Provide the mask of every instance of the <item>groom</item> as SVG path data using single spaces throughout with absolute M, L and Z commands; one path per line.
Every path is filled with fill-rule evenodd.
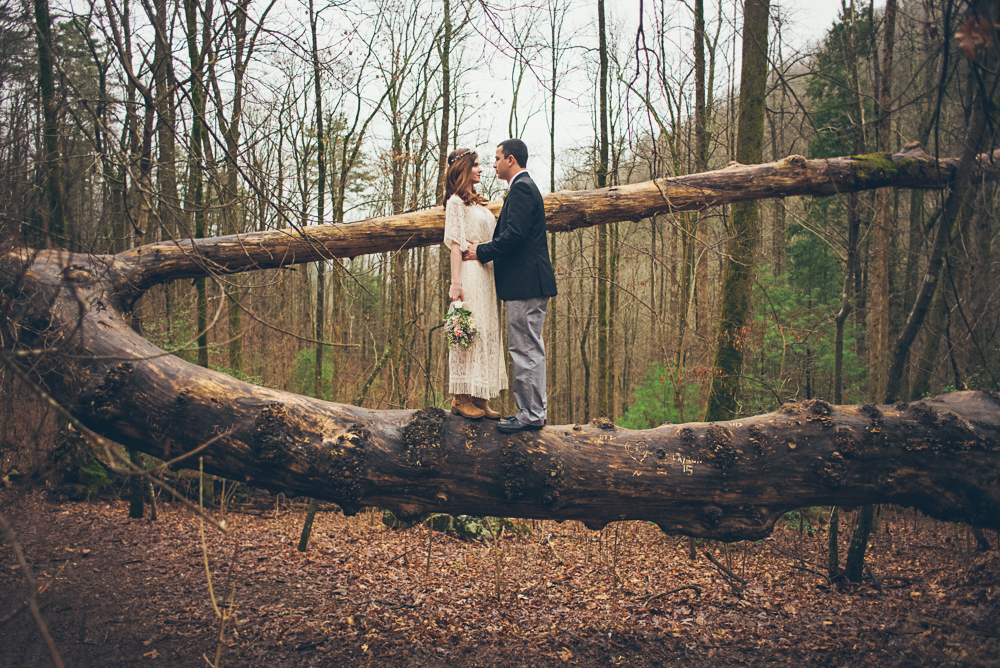
M 541 429 L 546 420 L 546 360 L 542 334 L 548 299 L 557 294 L 556 283 L 548 252 L 543 201 L 539 190 L 525 169 L 528 157 L 527 146 L 520 139 L 508 139 L 497 146 L 494 166 L 498 177 L 508 182 L 509 188 L 491 242 L 480 244 L 471 243 L 463 255 L 463 260 L 477 260 L 483 264 L 493 261 L 497 295 L 507 306 L 509 350 L 513 361 L 513 394 L 520 412 L 501 421 L 497 430 L 507 433 Z

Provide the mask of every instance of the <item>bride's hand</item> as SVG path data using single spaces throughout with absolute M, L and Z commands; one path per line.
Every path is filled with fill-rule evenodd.
M 448 297 L 451 302 L 460 301 L 464 301 L 464 291 L 462 287 L 461 283 L 453 282 L 449 288 Z

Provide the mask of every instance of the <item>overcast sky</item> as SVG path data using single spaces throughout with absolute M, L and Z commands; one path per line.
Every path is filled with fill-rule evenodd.
M 464 125 L 466 142 L 479 149 L 489 176 L 492 153 L 497 142 L 506 138 L 507 134 L 512 86 L 512 64 L 495 45 L 484 44 L 493 31 L 479 28 L 484 33 L 470 40 L 467 53 L 475 53 L 478 67 L 475 84 L 465 86 L 481 109 Z M 596 77 L 593 72 L 580 68 L 563 82 L 557 106 L 556 131 L 557 154 L 590 142 L 594 132 L 593 88 Z M 783 35 L 787 57 L 792 52 L 818 43 L 837 18 L 840 5 L 839 0 L 772 0 L 772 16 L 777 6 L 784 20 Z M 543 191 L 548 191 L 549 178 L 548 93 L 530 73 L 525 79 L 519 98 L 522 116 L 535 111 L 522 136 L 531 151 L 529 170 Z M 607 3 L 608 19 L 618 27 L 619 41 L 633 50 L 638 26 L 640 0 L 615 0 Z M 596 47 L 596 1 L 573 1 L 567 29 L 578 34 L 576 41 L 582 48 Z M 690 47 L 690 11 L 679 1 L 674 4 L 676 30 L 674 36 L 678 60 L 690 55 L 682 52 Z M 720 41 L 727 42 L 725 58 L 732 58 L 733 44 L 726 36 L 741 30 L 742 13 L 731 0 L 723 0 L 724 22 Z M 717 1 L 707 0 L 706 6 L 708 30 L 712 31 Z M 575 60 L 587 58 L 596 63 L 596 53 L 586 54 L 578 50 Z M 566 166 L 564 158 L 557 158 L 557 177 Z M 539 28 L 547 36 L 548 27 L 547 18 L 543 16 Z M 546 76 L 548 63 L 539 63 L 539 73 Z M 721 57 L 716 69 L 728 67 Z M 737 73 L 740 44 L 736 42 Z M 647 13 L 654 2 L 646 0 L 645 6 Z M 651 30 L 646 18 L 646 31 Z M 678 64 L 678 69 L 691 66 Z

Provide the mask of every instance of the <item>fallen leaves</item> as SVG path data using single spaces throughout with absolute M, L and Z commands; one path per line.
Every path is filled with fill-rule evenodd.
M 836 664 L 896 663 L 908 644 L 989 627 L 983 619 L 997 609 L 995 580 L 1000 561 L 967 570 L 951 525 L 922 519 L 920 528 L 890 512 L 893 534 L 874 533 L 869 553 L 872 569 L 901 584 L 880 596 L 866 585 L 837 587 L 798 566 L 825 570 L 825 533 L 809 538 L 779 527 L 770 543 L 702 544 L 720 564 L 746 584 L 742 600 L 732 594 L 725 575 L 705 559 L 687 559 L 687 540 L 662 534 L 654 525 L 629 521 L 593 533 L 577 523 L 529 522 L 534 532 L 527 537 L 505 536 L 494 547 L 435 534 L 427 573 L 427 530 L 422 527 L 389 532 L 372 512 L 349 518 L 333 513 L 317 513 L 309 553 L 296 551 L 301 516 L 293 511 L 275 519 L 233 514 L 227 535 L 208 534 L 207 546 L 215 593 L 234 591 L 234 615 L 226 629 L 223 649 L 231 665 L 308 666 L 316 655 L 332 666 L 370 660 L 371 665 L 470 665 L 486 651 L 491 665 L 653 665 L 676 662 L 679 655 L 689 664 L 726 661 L 800 663 L 812 653 Z M 65 565 L 68 581 L 55 593 L 75 596 L 82 589 L 106 597 L 109 637 L 138 655 L 195 657 L 215 651 L 219 628 L 208 598 L 195 519 L 185 511 L 164 504 L 157 524 L 127 521 L 125 504 L 65 505 L 42 531 L 25 538 L 38 573 L 52 567 L 46 560 Z M 55 557 L 69 545 L 92 551 L 86 572 Z M 949 621 L 907 636 L 908 614 Z M 0 497 L 26 506 L 10 516 L 54 515 L 48 507 Z M 0 591 L 17 591 L 19 572 L 0 573 Z M 949 642 L 929 641 L 931 656 L 948 656 Z M 560 561 L 552 559 L 552 543 L 559 544 Z M 501 596 L 495 598 L 498 568 Z

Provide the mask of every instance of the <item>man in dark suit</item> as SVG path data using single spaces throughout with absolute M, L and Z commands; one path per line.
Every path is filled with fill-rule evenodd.
M 546 359 L 542 335 L 548 299 L 557 294 L 556 283 L 548 252 L 543 201 L 539 190 L 525 169 L 528 156 L 527 146 L 520 139 L 508 139 L 497 146 L 494 166 L 498 177 L 508 182 L 509 188 L 491 241 L 478 245 L 472 242 L 462 258 L 483 263 L 493 262 L 497 294 L 507 307 L 509 349 L 513 362 L 513 394 L 519 409 L 517 414 L 504 419 L 497 428 L 502 432 L 509 433 L 542 428 L 546 420 Z

